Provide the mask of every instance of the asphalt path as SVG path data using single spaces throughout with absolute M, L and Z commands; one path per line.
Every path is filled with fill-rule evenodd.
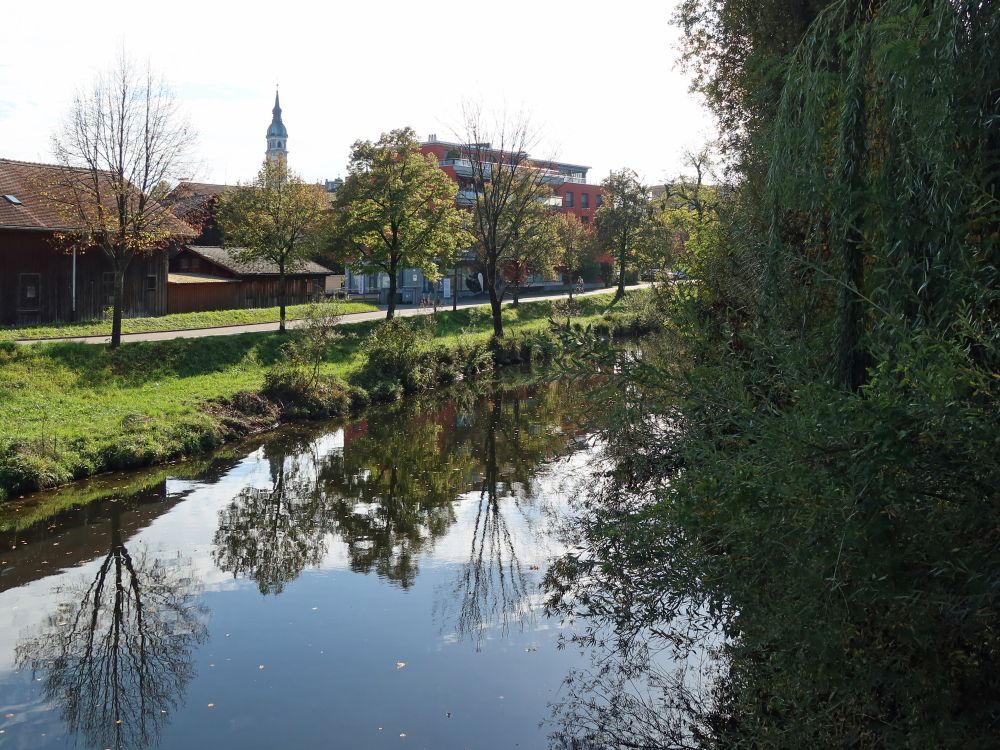
M 182 338 L 200 338 L 218 336 L 229 336 L 247 333 L 277 331 L 278 322 L 248 324 L 192 329 L 122 334 L 122 342 L 158 341 Z M 93 336 L 18 340 L 17 343 L 24 344 L 60 342 L 72 342 L 94 344 L 109 344 L 111 334 Z M 380 305 L 380 310 L 344 315 L 337 324 L 342 324 L 381 319 L 385 318 L 385 307 Z M 403 317 L 432 314 L 434 309 L 415 305 L 396 305 L 396 316 Z M 519 299 L 524 302 L 566 299 L 566 292 L 556 294 L 522 295 Z M 613 287 L 593 289 L 574 295 L 575 297 L 602 294 L 614 291 Z M 460 302 L 457 309 L 463 309 L 488 305 L 488 301 L 478 300 L 471 302 Z M 285 323 L 287 328 L 296 328 L 302 324 L 302 320 L 290 320 Z M 627 291 L 647 287 L 648 282 L 626 287 Z M 438 311 L 452 310 L 451 305 L 439 305 Z M 510 300 L 504 300 L 504 305 L 511 304 Z

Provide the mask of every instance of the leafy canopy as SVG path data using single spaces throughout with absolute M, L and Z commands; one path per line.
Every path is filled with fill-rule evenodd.
M 352 149 L 347 178 L 336 196 L 336 237 L 354 269 L 361 273 L 394 273 L 398 266 L 419 268 L 431 279 L 440 277 L 438 262 L 447 263 L 469 239 L 463 227 L 462 215 L 455 206 L 456 186 L 438 166 L 435 156 L 422 154 L 414 131 L 407 127 L 382 134 L 378 141 L 356 141 Z

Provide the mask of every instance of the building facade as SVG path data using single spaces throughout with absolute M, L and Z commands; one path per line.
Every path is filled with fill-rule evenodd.
M 67 210 L 69 199 L 61 200 L 60 195 L 74 175 L 89 176 L 87 172 L 66 169 L 60 166 L 0 159 L 0 325 L 25 325 L 64 321 L 102 319 L 114 300 L 114 272 L 110 261 L 100 248 L 73 242 L 73 235 L 82 228 L 74 225 L 72 213 Z M 136 255 L 127 266 L 124 281 L 123 315 L 127 317 L 154 316 L 166 313 L 168 252 L 194 233 L 189 226 L 170 217 L 170 229 L 177 234 L 176 241 L 164 243 L 162 248 Z
M 280 302 L 280 274 L 277 264 L 266 260 L 247 260 L 239 248 L 186 245 L 169 260 L 168 293 L 169 313 L 175 313 L 246 308 L 265 308 L 277 306 Z M 325 295 L 326 279 L 331 273 L 328 269 L 312 261 L 307 261 L 286 272 L 286 285 L 285 300 L 287 305 L 307 303 Z
M 587 183 L 588 166 L 556 161 L 530 160 L 530 166 L 543 172 L 545 180 L 553 189 L 549 204 L 555 211 L 576 215 L 583 224 L 591 224 L 602 201 L 602 187 Z M 398 271 L 397 288 L 401 303 L 417 302 L 425 295 L 450 300 L 456 291 L 460 298 L 483 294 L 483 275 L 474 250 L 469 250 L 461 255 L 454 267 L 443 270 L 443 277 L 435 282 L 428 280 L 420 270 L 407 268 Z M 432 134 L 421 145 L 420 151 L 437 159 L 438 165 L 458 186 L 456 206 L 468 208 L 475 204 L 472 164 L 462 153 L 468 148 L 461 143 L 442 141 Z M 345 287 L 350 293 L 377 296 L 387 294 L 389 279 L 386 274 L 357 275 L 347 269 Z M 562 285 L 563 279 L 532 275 L 526 281 L 524 286 L 538 288 Z

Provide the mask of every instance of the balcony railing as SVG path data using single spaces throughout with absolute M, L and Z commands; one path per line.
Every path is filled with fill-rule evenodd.
M 557 171 L 536 167 L 532 167 L 543 173 L 544 181 L 553 184 L 561 184 L 565 182 L 587 184 L 586 176 L 577 173 L 569 174 Z M 439 159 L 439 167 L 452 167 L 458 175 L 469 177 L 473 176 L 474 171 L 472 161 L 465 158 Z M 488 178 L 491 173 L 492 165 L 487 163 L 484 167 L 485 176 Z

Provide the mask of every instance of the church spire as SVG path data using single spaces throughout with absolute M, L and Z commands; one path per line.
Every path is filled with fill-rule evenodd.
M 272 121 L 267 131 L 267 145 L 266 158 L 271 161 L 281 160 L 287 161 L 287 142 L 288 132 L 282 120 L 278 91 L 276 87 L 274 107 L 272 111 Z

